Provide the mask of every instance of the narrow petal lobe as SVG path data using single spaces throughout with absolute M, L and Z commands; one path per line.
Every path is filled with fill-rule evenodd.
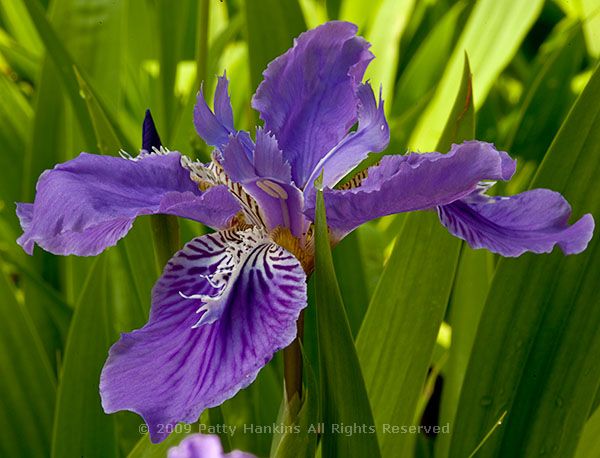
M 158 133 L 153 119 L 150 110 L 146 110 L 145 117 L 143 122 L 142 131 L 142 149 L 148 152 L 152 152 L 154 148 L 159 149 L 162 145 L 160 137 Z
M 234 127 L 233 113 L 231 103 L 228 92 L 228 81 L 225 74 L 218 78 L 214 99 L 214 114 L 208 105 L 205 99 L 203 85 L 200 89 L 194 109 L 194 124 L 199 135 L 207 144 L 215 147 L 221 149 L 228 143 L 229 135 L 237 132 Z M 250 141 L 249 135 L 244 140 Z

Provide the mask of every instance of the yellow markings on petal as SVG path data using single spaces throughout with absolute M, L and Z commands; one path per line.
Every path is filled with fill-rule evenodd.
M 368 168 L 357 173 L 350 179 L 346 182 L 338 186 L 338 189 L 343 190 L 348 190 L 360 187 L 362 185 L 362 181 L 368 177 Z
M 314 268 L 314 246 L 312 242 L 303 242 L 292 234 L 289 228 L 285 227 L 278 227 L 271 232 L 271 237 L 274 242 L 285 249 L 297 258 L 302 266 L 307 276 L 311 274 Z

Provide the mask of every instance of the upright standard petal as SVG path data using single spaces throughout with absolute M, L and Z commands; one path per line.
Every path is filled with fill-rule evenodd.
M 349 23 L 332 21 L 302 34 L 295 41 L 293 47 L 270 63 L 263 74 L 264 78 L 252 100 L 253 107 L 260 112 L 260 117 L 265 123 L 265 129 L 274 133 L 281 149 L 292 166 L 293 179 L 299 188 L 303 188 L 318 161 L 342 139 L 357 119 L 357 98 L 356 91 L 368 63 L 374 57 L 368 50 L 370 45 L 363 39 L 356 36 L 357 27 Z
M 386 148 L 389 142 L 389 129 L 384 112 L 384 105 L 380 93 L 378 106 L 370 84 L 365 84 L 360 86 L 357 93 L 359 98 L 358 113 L 358 130 L 349 134 L 320 160 L 307 182 L 304 192 L 307 200 L 314 200 L 315 193 L 314 182 L 322 173 L 322 187 L 333 187 L 365 159 L 370 152 L 379 152 Z
M 194 434 L 184 438 L 178 446 L 170 448 L 168 452 L 168 458 L 256 458 L 254 455 L 236 450 L 226 454 L 224 452 L 219 437 L 215 435 Z
M 302 193 L 291 181 L 291 172 L 290 165 L 284 158 L 275 138 L 271 135 L 259 128 L 256 135 L 256 144 L 251 158 L 247 156 L 243 145 L 238 137 L 233 137 L 223 152 L 222 156 L 221 165 L 231 180 L 241 184 L 246 192 L 256 200 L 260 207 L 264 216 L 267 230 L 272 230 L 278 227 L 289 228 L 294 236 L 301 237 L 306 230 L 307 223 L 302 213 L 303 203 Z
M 440 205 L 448 204 L 468 195 L 475 190 L 481 180 L 508 180 L 514 172 L 516 164 L 505 152 L 498 151 L 490 144 L 471 140 L 460 145 L 454 145 L 448 154 L 433 153 L 401 155 L 384 157 L 379 165 L 368 169 L 368 174 L 359 187 L 347 190 L 325 189 L 324 195 L 329 225 L 339 237 L 367 221 L 378 217 L 398 213 L 433 208 Z M 314 201 L 306 201 L 307 208 L 305 212 L 309 218 L 314 219 Z
M 224 186 L 216 187 L 202 193 L 190 178 L 189 171 L 181 166 L 179 153 L 173 152 L 165 155 L 144 154 L 135 160 L 82 153 L 78 157 L 41 174 L 37 184 L 34 204 L 18 204 L 17 211 L 24 232 L 17 242 L 31 255 L 35 244 L 52 253 L 63 255 L 74 254 L 84 256 L 95 255 L 113 245 L 128 232 L 137 216 L 158 213 L 170 214 L 194 219 L 216 228 L 225 228 L 240 207 Z
M 101 397 L 106 413 L 129 409 L 143 416 L 148 425 L 152 441 L 159 442 L 167 436 L 165 425 L 195 421 L 204 409 L 220 404 L 251 383 L 259 371 L 272 357 L 275 352 L 287 346 L 296 337 L 296 322 L 301 309 L 306 306 L 306 277 L 297 259 L 253 228 L 242 232 L 224 232 L 207 235 L 194 239 L 171 259 L 153 290 L 153 301 L 149 321 L 142 329 L 126 334 L 112 347 L 101 377 Z
M 204 98 L 203 87 L 201 87 L 197 97 L 197 102 L 194 108 L 194 124 L 199 135 L 207 144 L 222 150 L 228 144 L 230 135 L 237 134 L 244 147 L 246 154 L 250 155 L 254 145 L 247 131 L 237 131 L 234 126 L 233 113 L 231 103 L 228 92 L 228 82 L 225 72 L 218 80 L 214 98 L 214 114 L 209 107 Z
M 214 102 L 215 112 L 211 111 L 204 97 L 203 85 L 197 95 L 197 102 L 194 108 L 194 124 L 199 135 L 208 144 L 215 147 L 220 148 L 227 144 L 229 135 L 235 132 L 233 121 L 233 116 L 231 104 L 228 93 L 228 81 L 225 74 L 218 78 L 217 86 L 215 91 Z
M 567 201 L 557 192 L 545 189 L 535 189 L 508 197 L 490 197 L 477 194 L 438 208 L 439 220 L 454 235 L 467 241 L 472 248 L 484 248 L 507 257 L 519 256 L 525 252 L 544 253 L 551 252 L 554 246 L 558 245 L 565 254 L 575 254 L 584 251 L 593 234 L 594 220 L 591 214 L 585 215 L 571 226 L 567 225 L 571 212 L 571 208 Z

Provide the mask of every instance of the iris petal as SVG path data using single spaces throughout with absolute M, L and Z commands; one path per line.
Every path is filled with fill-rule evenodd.
M 588 214 L 569 227 L 568 222 L 571 212 L 571 206 L 559 193 L 545 189 L 535 189 L 508 197 L 490 197 L 477 195 L 475 199 L 466 198 L 440 207 L 438 211 L 441 222 L 452 234 L 465 240 L 474 248 L 484 248 L 507 257 L 518 256 L 525 252 L 544 253 L 551 252 L 554 246 L 558 245 L 565 254 L 575 254 L 584 251 L 593 234 L 594 222 L 592 215 Z
M 306 277 L 297 259 L 279 246 L 259 236 L 254 229 L 242 232 L 226 232 L 207 235 L 194 239 L 171 259 L 153 290 L 153 301 L 149 321 L 142 329 L 126 334 L 112 347 L 101 377 L 101 395 L 105 411 L 130 410 L 142 415 L 149 426 L 151 438 L 154 442 L 163 440 L 168 434 L 157 426 L 195 421 L 204 409 L 220 404 L 251 383 L 275 352 L 289 344 L 296 335 L 296 321 L 301 309 L 306 306 Z M 211 315 L 205 320 L 202 313 Z
M 291 49 L 271 62 L 263 74 L 264 78 L 251 102 L 265 123 L 265 129 L 274 133 L 281 149 L 292 167 L 293 178 L 298 188 L 303 188 L 318 161 L 344 137 L 357 118 L 357 98 L 356 91 L 368 63 L 374 57 L 368 50 L 370 45 L 363 39 L 356 36 L 357 27 L 350 23 L 334 21 L 322 25 L 299 36 Z
M 356 132 L 352 132 L 348 135 L 319 161 L 307 183 L 304 194 L 307 200 L 314 200 L 315 189 L 313 185 L 314 181 L 322 172 L 322 187 L 333 187 L 365 159 L 370 152 L 379 152 L 386 148 L 389 142 L 389 128 L 385 118 L 383 102 L 380 94 L 378 107 L 371 87 L 368 83 L 359 87 L 357 94 L 359 98 L 358 113 L 358 127 Z
M 189 171 L 181 166 L 181 154 L 174 152 L 164 155 L 143 155 L 134 161 L 118 157 L 102 156 L 83 153 L 78 157 L 42 174 L 38 181 L 34 204 L 19 204 L 17 210 L 24 232 L 17 242 L 31 255 L 36 243 L 44 249 L 55 254 L 95 255 L 113 245 L 128 232 L 137 216 L 160 213 L 175 215 L 194 219 L 216 228 L 223 228 L 239 210 L 239 205 L 223 186 L 212 188 L 203 194 L 190 178 Z
M 233 113 L 230 98 L 228 92 L 228 82 L 225 72 L 218 80 L 214 98 L 214 114 L 205 100 L 202 86 L 197 97 L 197 102 L 194 108 L 194 124 L 199 135 L 207 144 L 222 150 L 228 143 L 231 135 L 237 135 L 244 146 L 246 154 L 250 156 L 253 149 L 254 145 L 250 136 L 247 131 L 237 131 L 234 126 Z
M 382 216 L 404 212 L 427 209 L 450 203 L 467 195 L 474 191 L 481 180 L 508 180 L 515 171 L 515 163 L 505 152 L 497 151 L 491 144 L 472 141 L 453 146 L 450 152 L 446 154 L 434 153 L 387 156 L 383 158 L 380 165 L 370 168 L 367 176 L 360 187 L 347 190 L 325 189 L 324 194 L 329 225 L 339 236 L 348 232 L 367 221 Z M 314 212 L 314 202 L 308 201 L 305 213 L 312 219 Z
M 226 454 L 223 451 L 219 437 L 215 435 L 193 434 L 183 439 L 178 446 L 170 448 L 168 452 L 168 458 L 256 458 L 254 455 L 236 450 Z
M 303 201 L 301 192 L 291 181 L 291 169 L 289 164 L 284 158 L 275 138 L 259 128 L 256 135 L 256 145 L 250 158 L 246 155 L 244 146 L 237 136 L 232 138 L 223 152 L 222 165 L 229 177 L 243 186 L 245 191 L 257 201 L 265 217 L 268 231 L 279 227 L 290 228 L 295 236 L 300 237 L 306 229 L 306 221 L 302 213 Z

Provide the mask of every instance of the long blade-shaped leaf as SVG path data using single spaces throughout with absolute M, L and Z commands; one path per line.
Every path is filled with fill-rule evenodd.
M 590 410 L 600 380 L 600 367 L 597 363 L 600 356 L 600 307 L 600 291 L 596 285 L 600 276 L 600 246 L 597 235 L 589 245 L 587 251 L 577 256 L 565 257 L 559 252 L 543 256 L 525 255 L 518 259 L 504 259 L 500 261 L 481 319 L 464 383 L 453 431 L 450 457 L 468 456 L 503 411 L 509 411 L 505 421 L 479 451 L 479 456 L 570 456 L 574 451 L 578 437 Z M 552 144 L 533 183 L 533 187 L 548 187 L 562 192 L 580 215 L 584 211 L 592 211 L 597 221 L 600 216 L 600 189 L 597 185 L 600 178 L 600 71 L 596 70 Z
M 432 214 L 412 214 L 407 216 L 392 253 L 369 306 L 357 339 L 357 351 L 364 370 L 367 386 L 377 424 L 412 425 L 431 360 L 436 339 L 448 301 L 453 281 L 460 248 L 460 241 L 449 236 Z M 446 150 L 450 144 L 473 136 L 475 123 L 469 63 L 465 56 L 461 88 L 447 122 L 438 149 Z M 383 456 L 412 456 L 414 435 L 392 433 L 381 430 L 380 440 Z
M 2 439 L 0 443 L 0 455 L 8 457 L 29 456 L 46 456 L 50 443 L 56 384 L 50 366 L 27 311 L 16 299 L 13 289 L 0 264 L 0 320 L 2 327 L 0 334 L 0 402 L 0 428 L 2 428 Z
M 64 89 L 67 93 L 74 110 L 83 135 L 87 144 L 94 145 L 94 133 L 91 120 L 87 111 L 84 100 L 79 93 L 79 86 L 77 82 L 73 61 L 46 17 L 44 11 L 39 3 L 35 0 L 24 0 L 25 5 L 38 32 L 45 44 L 48 54 L 53 61 L 64 85 Z
M 315 277 L 317 320 L 319 346 L 323 417 L 325 428 L 322 441 L 323 456 L 344 458 L 361 457 L 378 457 L 380 453 L 371 409 L 353 340 L 334 271 L 322 193 L 318 192 L 316 218 L 315 265 Z M 353 434 L 344 434 L 338 427 L 342 425 L 364 425 L 364 431 Z
M 108 299 L 107 254 L 95 261 L 84 286 L 74 314 L 65 353 L 58 393 L 53 436 L 52 456 L 57 458 L 70 456 L 103 457 L 117 456 L 117 447 L 114 417 L 106 415 L 102 410 L 98 388 L 100 374 L 112 337 L 111 314 Z
M 292 38 L 298 36 L 306 28 L 300 7 L 297 0 L 265 0 L 258 2 L 250 0 L 245 0 L 249 52 L 252 88 L 256 89 L 262 78 L 262 73 L 270 61 L 292 46 Z
M 446 233 L 433 214 L 417 213 L 407 216 L 404 227 L 397 238 L 395 246 L 368 309 L 357 339 L 357 350 L 364 372 L 368 390 L 377 424 L 412 425 L 417 403 L 423 387 L 437 335 L 443 318 L 451 288 L 460 246 L 460 242 Z M 395 434 L 388 432 L 379 436 L 384 457 L 411 456 L 412 437 L 407 434 Z
M 433 99 L 412 135 L 409 147 L 413 149 L 430 150 L 435 146 L 444 127 L 460 84 L 460 78 L 464 52 L 469 54 L 474 75 L 474 95 L 477 105 L 481 106 L 489 89 L 498 75 L 508 63 L 541 10 L 544 0 L 509 0 L 501 2 L 494 0 L 482 0 L 476 3 L 458 42 L 448 63 L 443 77 Z

